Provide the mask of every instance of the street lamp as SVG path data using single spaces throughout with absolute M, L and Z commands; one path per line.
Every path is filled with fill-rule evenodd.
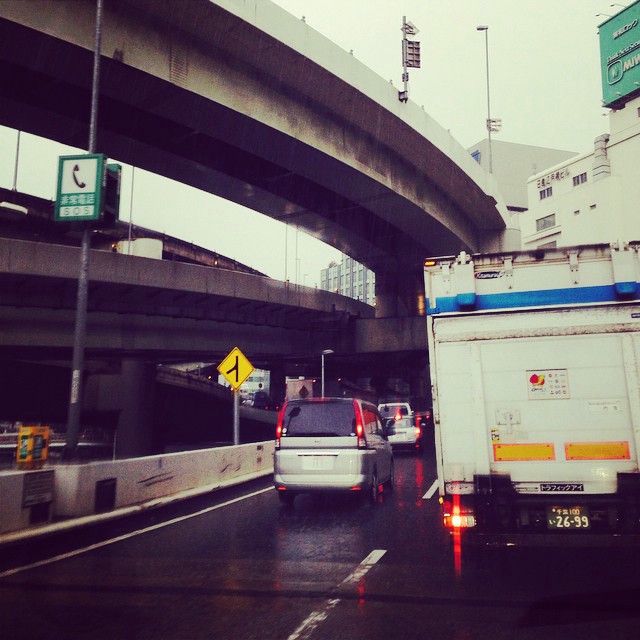
M 489 173 L 492 173 L 492 144 L 491 133 L 500 131 L 502 124 L 502 120 L 498 118 L 491 118 L 490 105 L 490 94 L 489 71 L 488 37 L 488 25 L 479 25 L 476 30 L 485 32 L 486 71 L 487 87 L 487 116 L 486 125 L 488 133 L 489 163 Z
M 330 349 L 324 349 L 321 354 L 321 397 L 325 398 L 325 356 L 334 353 L 334 351 Z
M 488 37 L 488 25 L 480 25 L 476 27 L 478 31 L 484 31 L 485 35 L 485 46 L 486 68 L 487 99 L 487 120 L 486 124 L 488 132 L 489 169 L 489 173 L 492 173 L 492 148 L 491 137 L 492 127 L 490 111 L 490 92 L 489 69 Z

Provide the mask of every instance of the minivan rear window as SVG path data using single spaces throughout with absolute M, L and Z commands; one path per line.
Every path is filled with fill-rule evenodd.
M 283 421 L 282 436 L 310 436 L 348 436 L 355 435 L 356 428 L 355 423 L 355 414 L 353 404 L 344 402 L 313 402 L 311 403 L 291 404 L 287 405 Z

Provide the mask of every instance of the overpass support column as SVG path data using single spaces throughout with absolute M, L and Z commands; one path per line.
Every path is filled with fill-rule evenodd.
M 284 367 L 280 364 L 275 364 L 270 366 L 270 397 L 276 402 L 281 405 L 284 400 L 286 389 Z
M 429 365 L 427 365 L 416 371 L 409 380 L 411 397 L 416 399 L 418 404 L 417 409 L 419 410 L 423 410 L 432 405 L 431 396 Z
M 380 318 L 389 317 L 401 317 L 424 315 L 424 283 L 421 269 L 394 271 L 389 272 L 384 270 L 376 271 L 376 317 Z
M 154 393 L 156 374 L 156 365 L 137 360 L 123 360 L 122 365 L 122 371 L 120 388 L 121 398 L 121 408 L 116 435 L 116 457 L 121 458 L 134 457 L 156 453 L 153 449 L 153 423 Z

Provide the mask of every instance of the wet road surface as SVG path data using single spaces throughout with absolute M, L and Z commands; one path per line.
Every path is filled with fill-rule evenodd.
M 234 639 L 284 640 L 317 639 L 449 639 L 453 640 L 639 638 L 640 564 L 637 544 L 623 549 L 607 543 L 584 547 L 562 545 L 500 548 L 464 547 L 456 563 L 451 542 L 439 524 L 437 498 L 423 499 L 436 476 L 432 456 L 396 455 L 396 485 L 393 492 L 383 494 L 375 507 L 354 496 L 298 496 L 293 507 L 281 506 L 268 478 L 124 520 L 26 544 L 0 548 L 0 638 L 24 639 Z

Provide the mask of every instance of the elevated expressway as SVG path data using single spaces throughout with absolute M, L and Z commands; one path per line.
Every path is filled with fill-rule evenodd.
M 154 430 L 158 424 L 207 434 L 226 416 L 220 400 L 189 397 L 195 389 L 191 383 L 174 406 L 158 394 L 158 383 L 167 383 L 158 373 L 156 364 L 178 362 L 219 362 L 235 345 L 242 349 L 254 366 L 271 370 L 273 396 L 284 396 L 284 375 L 318 375 L 320 351 L 331 347 L 337 354 L 327 372 L 340 371 L 345 377 L 374 376 L 382 363 L 387 376 L 398 357 L 398 341 L 378 340 L 378 348 L 397 350 L 381 360 L 380 353 L 361 353 L 358 336 L 364 334 L 371 345 L 372 332 L 358 329 L 358 320 L 374 322 L 372 306 L 329 292 L 291 285 L 258 275 L 214 267 L 126 255 L 103 250 L 92 250 L 90 259 L 84 405 L 86 424 L 95 420 L 111 429 L 118 424 L 118 456 L 142 455 L 153 451 Z M 55 422 L 62 422 L 69 385 L 69 366 L 73 337 L 79 257 L 78 247 L 0 237 L 0 385 L 4 389 L 0 419 L 40 421 L 40 412 Z M 420 331 L 411 345 L 404 339 L 403 348 L 424 353 Z M 197 413 L 190 422 L 184 416 Z M 204 408 L 194 413 L 195 403 Z M 166 407 L 161 413 L 154 404 Z
M 518 234 L 492 180 L 444 129 L 414 103 L 400 103 L 396 89 L 346 52 L 268 0 L 179 0 L 106 0 L 103 27 L 97 150 L 113 158 L 223 197 L 311 233 L 376 271 L 376 310 L 323 292 L 298 288 L 241 273 L 208 273 L 202 267 L 92 253 L 87 366 L 101 367 L 115 355 L 123 364 L 122 387 L 140 391 L 145 379 L 143 360 L 179 359 L 205 353 L 217 356 L 236 344 L 248 351 L 257 365 L 333 348 L 360 372 L 365 371 L 357 352 L 387 356 L 368 359 L 367 367 L 415 369 L 414 380 L 426 361 L 420 312 L 423 307 L 422 261 L 428 255 L 506 248 L 518 244 Z M 0 123 L 80 148 L 87 148 L 96 0 L 2 0 L 0 8 Z M 64 360 L 69 348 L 78 259 L 74 248 L 7 240 L 0 248 L 3 295 L 1 355 L 55 361 Z M 141 409 L 133 407 L 124 421 L 132 430 Z M 409 362 L 391 358 L 409 348 Z M 188 214 L 177 205 L 176 213 L 189 223 Z M 247 242 L 261 242 L 247 231 Z
M 487 175 L 452 137 L 415 104 L 399 102 L 396 89 L 357 60 L 300 21 L 267 0 L 181 0 L 175 3 L 152 0 L 107 0 L 102 33 L 98 150 L 117 160 L 143 168 L 218 195 L 305 230 L 346 253 L 376 272 L 378 317 L 415 315 L 420 307 L 422 259 L 427 255 L 506 248 L 517 236 L 491 176 Z M 96 0 L 3 0 L 0 5 L 0 123 L 82 148 L 87 144 Z

